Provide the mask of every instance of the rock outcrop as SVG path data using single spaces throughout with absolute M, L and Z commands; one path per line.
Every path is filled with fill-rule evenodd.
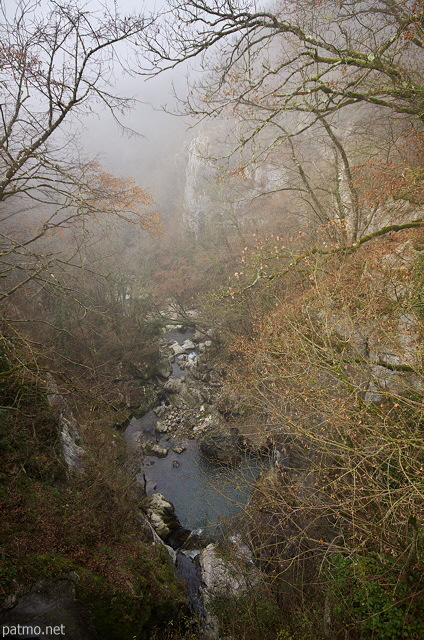
M 78 474 L 82 472 L 84 468 L 83 458 L 85 453 L 79 431 L 79 426 L 73 415 L 71 410 L 63 395 L 59 392 L 58 387 L 52 375 L 49 372 L 46 377 L 47 398 L 59 428 L 59 435 L 62 448 L 63 456 L 69 472 Z
M 181 525 L 175 513 L 174 507 L 161 493 L 156 493 L 146 499 L 145 512 L 152 526 L 157 534 L 162 540 L 166 541 L 172 533 L 182 529 Z
M 253 564 L 248 550 L 236 540 L 226 552 L 221 551 L 217 544 L 210 544 L 199 554 L 199 562 L 201 570 L 201 578 L 202 582 L 201 591 L 204 603 L 205 616 L 204 632 L 208 638 L 219 638 L 219 627 L 218 620 L 211 610 L 211 601 L 216 597 L 238 597 L 253 587 L 258 583 L 260 576 L 259 572 Z

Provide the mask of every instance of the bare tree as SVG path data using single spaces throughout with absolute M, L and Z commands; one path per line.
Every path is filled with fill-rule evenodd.
M 242 0 L 189 0 L 185 2 L 170 0 L 166 27 L 159 33 L 149 33 L 151 56 L 157 69 L 174 66 L 181 61 L 203 54 L 217 45 L 220 54 L 215 83 L 208 91 L 207 100 L 191 105 L 201 113 L 217 113 L 230 104 L 261 110 L 264 123 L 287 111 L 313 112 L 326 115 L 352 103 L 364 102 L 424 119 L 423 89 L 420 69 L 423 53 L 423 2 L 414 0 L 398 3 L 393 0 L 344 0 L 340 3 L 333 0 L 298 2 L 280 2 L 271 10 L 257 10 L 253 3 Z M 233 84 L 229 91 L 225 91 L 229 81 Z
M 414 128 L 414 133 L 419 134 L 424 116 L 421 67 L 423 55 L 422 2 L 411 0 L 405 2 L 356 0 L 290 1 L 281 0 L 262 11 L 252 2 L 241 0 L 187 1 L 169 0 L 163 28 L 159 31 L 150 31 L 148 46 L 153 65 L 158 71 L 199 56 L 205 73 L 195 76 L 184 109 L 202 118 L 224 118 L 236 124 L 238 139 L 227 141 L 247 165 L 253 166 L 281 160 L 290 180 L 278 187 L 300 202 L 299 215 L 307 217 L 306 212 L 320 225 L 331 224 L 331 236 L 336 230 L 339 242 L 353 241 L 373 227 L 377 212 L 376 204 L 361 200 L 355 173 L 356 164 L 370 161 L 365 152 L 358 153 L 355 137 L 363 135 L 365 121 L 370 137 L 374 120 L 386 118 Z M 411 193 L 416 199 L 416 187 L 403 190 L 407 200 Z M 374 154 L 377 138 L 366 149 Z M 419 178 L 414 171 L 414 186 Z M 324 147 L 323 157 L 317 157 Z
M 0 88 L 0 162 L 1 168 L 0 193 L 2 277 L 14 273 L 12 282 L 6 277 L 3 296 L 7 296 L 44 271 L 58 255 L 40 254 L 35 243 L 56 229 L 78 225 L 85 226 L 89 218 L 95 214 L 121 216 L 146 228 L 155 229 L 158 221 L 152 209 L 153 202 L 150 195 L 129 181 L 118 180 L 102 171 L 99 165 L 81 157 L 75 141 L 75 121 L 98 105 L 107 108 L 118 122 L 119 115 L 133 105 L 133 100 L 118 95 L 113 87 L 115 70 L 127 71 L 131 68 L 130 57 L 136 58 L 142 35 L 151 19 L 138 15 L 120 16 L 115 8 L 101 6 L 94 10 L 75 3 L 61 2 L 50 3 L 48 11 L 38 2 L 20 0 L 11 12 L 2 1 L 0 8 Z

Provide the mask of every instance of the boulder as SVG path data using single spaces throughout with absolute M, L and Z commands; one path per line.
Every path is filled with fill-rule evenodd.
M 156 367 L 155 368 L 154 374 L 160 377 L 165 378 L 169 378 L 172 374 L 172 365 L 168 359 L 163 359 L 165 360 L 160 361 Z
M 210 595 L 218 593 L 224 593 L 230 596 L 237 596 L 242 591 L 252 586 L 251 573 L 256 573 L 249 557 L 245 562 L 238 553 L 233 556 L 228 552 L 224 556 L 219 551 L 217 545 L 212 543 L 207 546 L 200 554 L 199 559 L 204 590 Z
M 164 386 L 164 389 L 173 395 L 168 399 L 175 407 L 189 407 L 194 408 L 203 403 L 205 399 L 202 394 L 201 390 L 192 385 L 189 386 L 184 378 L 170 378 Z
M 167 433 L 170 429 L 170 425 L 160 421 L 158 421 L 155 426 L 155 430 L 159 433 Z
M 197 423 L 193 426 L 193 432 L 196 436 L 207 432 L 219 430 L 221 423 L 219 419 L 215 414 L 209 414 L 201 417 L 198 414 L 198 419 Z M 205 411 L 205 406 L 202 404 L 200 407 L 199 412 L 204 413 Z
M 173 451 L 178 454 L 182 454 L 186 449 L 186 447 L 184 446 L 176 446 L 172 448 L 172 452 Z
M 200 450 L 203 455 L 210 460 L 221 464 L 230 465 L 238 464 L 241 460 L 240 440 L 237 428 L 226 428 L 211 432 L 204 436 L 200 442 Z
M 147 413 L 157 402 L 157 393 L 153 386 L 144 385 L 137 382 L 127 382 L 123 388 L 124 399 L 125 405 L 128 409 L 132 409 L 136 417 L 140 417 Z
M 175 513 L 174 507 L 162 494 L 158 493 L 148 498 L 145 507 L 145 511 L 154 529 L 162 540 L 167 540 L 172 533 L 182 528 L 180 523 Z
M 161 405 L 154 408 L 153 407 L 153 411 L 158 418 L 160 418 L 164 416 L 167 412 L 167 407 L 163 405 Z
M 195 349 L 195 344 L 192 340 L 188 339 L 186 339 L 182 344 L 181 346 L 186 350 L 190 350 Z
M 181 378 L 171 378 L 165 383 L 164 388 L 165 390 L 171 393 L 179 393 L 182 391 L 182 387 L 183 381 Z
M 174 356 L 176 356 L 185 353 L 185 348 L 181 345 L 177 343 L 179 342 L 175 342 L 171 344 L 171 346 Z
M 143 439 L 145 434 L 139 433 L 136 439 L 139 443 L 140 447 L 145 455 L 149 455 L 158 457 L 163 458 L 168 455 L 168 449 L 160 445 L 155 443 L 148 439 Z

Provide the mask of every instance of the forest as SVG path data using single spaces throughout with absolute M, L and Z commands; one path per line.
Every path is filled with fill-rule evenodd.
M 97 640 L 420 640 L 424 638 L 424 346 L 424 0 L 166 0 L 141 6 L 129 2 L 0 0 L 0 374 L 1 528 L 0 565 L 1 637 Z M 213 526 L 185 519 L 184 509 L 197 501 L 189 474 L 190 464 L 219 495 L 228 490 L 236 509 Z

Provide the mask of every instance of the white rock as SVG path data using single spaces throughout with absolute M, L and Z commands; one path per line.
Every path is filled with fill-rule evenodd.
M 201 590 L 203 594 L 206 615 L 205 628 L 207 636 L 211 638 L 219 638 L 219 626 L 217 618 L 211 612 L 209 606 L 210 600 L 214 598 L 218 594 L 231 597 L 237 596 L 251 587 L 259 580 L 259 572 L 250 562 L 246 563 L 238 557 L 224 559 L 219 553 L 215 544 L 210 544 L 199 554 L 199 562 L 201 570 L 202 586 Z
M 159 433 L 166 433 L 168 432 L 170 428 L 169 425 L 164 423 L 160 421 L 158 421 L 155 426 L 155 430 Z
M 171 347 L 175 356 L 181 354 L 185 353 L 185 348 L 181 345 L 178 344 L 178 342 L 175 342 L 171 344 Z

